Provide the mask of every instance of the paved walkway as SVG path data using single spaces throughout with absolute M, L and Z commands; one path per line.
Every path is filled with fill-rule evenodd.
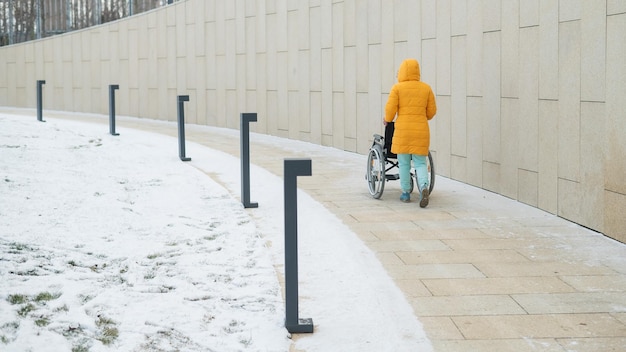
M 594 232 L 534 208 L 495 194 L 438 176 L 428 209 L 420 209 L 416 201 L 406 204 L 399 201 L 399 181 L 387 182 L 382 200 L 374 200 L 369 195 L 364 177 L 366 159 L 361 163 L 335 159 L 323 153 L 310 156 L 252 136 L 251 141 L 251 162 L 281 176 L 284 157 L 312 158 L 313 176 L 299 179 L 298 185 L 340 218 L 371 248 L 413 307 L 414 313 L 422 323 L 437 352 L 466 351 L 626 351 L 626 246 Z M 186 129 L 186 139 L 239 157 L 239 134 L 230 138 L 218 137 L 189 125 Z M 118 131 L 133 128 L 176 136 L 177 131 L 172 125 L 148 120 L 117 120 Z M 46 112 L 46 117 L 107 123 L 106 119 L 81 115 Z M 34 111 L 5 109 L 7 113 L 35 115 Z

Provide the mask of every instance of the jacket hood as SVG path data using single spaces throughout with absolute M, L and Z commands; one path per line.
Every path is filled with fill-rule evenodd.
M 398 82 L 409 81 L 420 81 L 420 70 L 418 61 L 414 59 L 405 59 L 401 64 L 398 73 Z

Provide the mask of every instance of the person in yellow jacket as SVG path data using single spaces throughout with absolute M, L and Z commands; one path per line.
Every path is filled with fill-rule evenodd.
M 393 135 L 391 152 L 397 155 L 399 167 L 400 182 L 402 191 L 400 200 L 404 202 L 410 202 L 410 189 L 411 181 L 410 170 L 412 161 L 416 170 L 418 185 L 420 193 L 420 207 L 427 207 L 429 200 L 429 183 L 427 165 L 427 159 L 430 143 L 430 133 L 428 121 L 435 116 L 437 108 L 434 94 L 430 86 L 420 80 L 420 69 L 418 61 L 414 59 L 406 59 L 400 65 L 397 76 L 398 82 L 391 88 L 385 108 L 384 125 L 395 120 L 395 130 Z

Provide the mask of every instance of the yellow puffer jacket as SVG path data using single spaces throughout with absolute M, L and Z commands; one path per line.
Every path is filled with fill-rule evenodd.
M 420 80 L 420 72 L 419 63 L 414 59 L 407 59 L 402 62 L 398 71 L 398 83 L 392 87 L 385 109 L 385 121 L 390 122 L 397 116 L 395 120 L 395 130 L 392 141 L 392 154 L 407 154 L 428 155 L 430 140 L 430 134 L 428 120 L 432 119 L 436 113 L 436 103 L 434 95 L 430 86 Z

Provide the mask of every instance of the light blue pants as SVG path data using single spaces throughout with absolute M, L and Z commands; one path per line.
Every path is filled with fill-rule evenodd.
M 409 192 L 411 188 L 411 178 L 410 174 L 411 166 L 411 160 L 413 161 L 413 165 L 416 171 L 418 182 L 417 184 L 420 191 L 424 188 L 429 186 L 429 182 L 427 164 L 427 156 L 424 156 L 412 154 L 397 154 L 397 158 L 399 165 L 400 184 L 401 186 L 402 192 Z

